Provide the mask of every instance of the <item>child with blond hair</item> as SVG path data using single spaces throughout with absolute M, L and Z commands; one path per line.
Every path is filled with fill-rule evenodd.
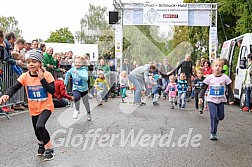
M 164 93 L 168 93 L 169 101 L 171 104 L 171 109 L 174 109 L 174 105 L 176 101 L 177 92 L 178 92 L 177 86 L 176 81 L 175 83 L 176 77 L 174 76 L 170 76 L 169 79 L 170 82 L 169 83 L 167 86 L 165 91 L 164 92 Z
M 199 104 L 203 104 L 203 98 L 204 94 L 208 87 L 209 87 L 208 95 L 206 101 L 208 102 L 209 114 L 210 112 L 211 131 L 210 140 L 217 140 L 217 129 L 219 122 L 220 121 L 224 119 L 224 106 L 227 101 L 226 94 L 225 95 L 226 89 L 228 89 L 229 99 L 229 103 L 231 106 L 234 102 L 234 97 L 233 92 L 231 86 L 232 81 L 231 80 L 227 75 L 223 74 L 222 73 L 224 62 L 222 59 L 215 59 L 212 64 L 213 68 L 213 74 L 208 75 L 204 80 L 203 83 L 201 90 L 199 94 Z
M 126 92 L 126 91 L 130 84 L 129 85 L 129 80 L 127 74 L 128 76 L 127 71 L 122 71 L 120 74 L 120 91 L 123 104 L 125 102 Z
M 97 97 L 96 97 L 98 104 L 98 106 L 101 106 L 102 104 L 102 100 L 108 92 L 110 88 L 108 83 L 106 79 L 105 78 L 104 73 L 102 70 L 98 71 L 98 79 L 97 77 L 94 83 L 94 86 L 97 92 Z
M 91 121 L 90 105 L 88 99 L 88 82 L 87 84 L 88 76 L 88 71 L 87 67 L 84 66 L 86 63 L 84 56 L 75 56 L 74 59 L 74 67 L 73 67 L 68 71 L 67 72 L 64 83 L 66 86 L 71 75 L 72 77 L 73 84 L 72 91 L 74 97 L 75 105 L 75 110 L 73 113 L 73 118 L 76 119 L 77 119 L 80 112 L 80 100 L 82 97 L 83 103 L 85 106 L 87 114 L 87 120 L 90 121 Z

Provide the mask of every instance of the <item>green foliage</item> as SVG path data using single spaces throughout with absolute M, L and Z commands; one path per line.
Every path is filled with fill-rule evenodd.
M 72 33 L 70 33 L 72 32 L 67 29 L 69 28 L 59 28 L 61 29 L 54 31 L 56 32 L 51 32 L 51 33 L 50 37 L 44 42 L 59 43 L 74 43 L 75 41 L 74 42 L 74 37 Z
M 8 17 L 0 16 L 0 29 L 3 30 L 4 33 L 10 32 L 14 32 L 15 33 L 17 38 L 19 38 L 21 35 L 21 31 L 18 27 L 18 21 L 14 19 L 16 18 L 12 17 Z

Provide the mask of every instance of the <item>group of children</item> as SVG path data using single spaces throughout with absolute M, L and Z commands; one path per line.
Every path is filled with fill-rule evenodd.
M 195 104 L 196 109 L 199 110 L 199 114 L 203 114 L 203 107 L 208 104 L 210 114 L 210 118 L 211 130 L 210 140 L 217 140 L 217 129 L 219 122 L 224 119 L 224 106 L 227 101 L 226 92 L 228 92 L 229 98 L 229 103 L 231 106 L 234 102 L 234 97 L 231 86 L 231 79 L 225 74 L 223 72 L 224 61 L 221 59 L 215 59 L 212 63 L 213 73 L 209 75 L 205 78 L 203 75 L 204 71 L 202 68 L 197 69 L 196 73 L 197 75 L 192 83 L 192 86 L 194 90 Z M 175 109 L 176 100 L 178 104 L 178 108 L 186 108 L 186 96 L 189 86 L 187 82 L 185 73 L 180 73 L 179 79 L 176 81 L 176 76 L 169 76 L 169 83 L 163 93 L 168 93 L 169 101 L 171 104 L 171 109 Z M 160 76 L 157 74 L 153 74 L 151 78 L 153 82 L 152 88 L 152 92 L 153 104 L 154 106 L 158 105 L 157 101 L 159 97 L 160 93 L 162 89 L 162 84 Z
M 53 152 L 54 153 L 50 139 L 50 135 L 45 127 L 47 121 L 54 109 L 52 97 L 55 90 L 53 75 L 42 68 L 43 56 L 40 50 L 32 50 L 27 52 L 26 60 L 28 71 L 22 74 L 18 79 L 16 84 L 7 90 L 7 92 L 0 99 L 0 103 L 6 102 L 8 99 L 24 85 L 28 99 L 28 105 L 36 137 L 39 141 L 38 155 L 43 155 L 46 162 L 54 158 Z M 220 58 L 213 61 L 213 73 L 204 79 L 201 70 L 197 70 L 197 77 L 194 82 L 196 100 L 196 108 L 198 108 L 198 104 L 202 105 L 205 91 L 209 86 L 209 95 L 206 100 L 208 101 L 211 121 L 211 133 L 210 140 L 217 140 L 217 128 L 219 121 L 224 119 L 224 104 L 227 100 L 225 95 L 226 87 L 228 88 L 229 98 L 232 105 L 234 100 L 231 88 L 231 81 L 228 76 L 221 73 L 223 66 L 223 62 Z M 72 76 L 73 82 L 73 95 L 75 103 L 75 110 L 73 114 L 74 119 L 78 118 L 80 111 L 80 99 L 82 98 L 84 104 L 87 112 L 87 120 L 90 121 L 91 119 L 90 107 L 88 99 L 88 69 L 82 63 L 86 60 L 81 55 L 74 58 L 74 66 L 67 72 L 64 84 L 66 85 L 70 76 Z M 164 92 L 169 94 L 169 100 L 171 103 L 171 108 L 174 108 L 174 104 L 176 100 L 176 96 L 178 95 L 178 106 L 185 109 L 186 101 L 186 93 L 188 86 L 186 79 L 185 74 L 181 73 L 177 83 L 174 81 L 176 80 L 175 76 L 170 76 L 170 82 Z M 109 85 L 106 80 L 102 71 L 98 71 L 98 77 L 95 81 L 94 87 L 97 89 L 97 97 L 98 105 L 102 105 L 102 97 L 106 94 L 109 89 Z M 129 82 L 127 76 L 127 72 L 123 71 L 120 75 L 120 81 L 122 102 L 125 102 L 126 92 L 127 87 L 129 87 Z M 158 94 L 162 88 L 159 82 L 160 78 L 157 74 L 152 77 L 154 82 L 153 91 L 153 105 L 157 105 Z

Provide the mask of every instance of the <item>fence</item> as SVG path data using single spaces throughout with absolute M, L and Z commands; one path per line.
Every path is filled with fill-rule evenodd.
M 11 65 L 7 64 L 6 62 L 0 61 L 0 71 L 1 69 L 0 78 L 0 96 L 4 94 L 8 88 L 9 88 L 14 85 L 17 81 L 18 75 L 14 72 L 13 71 Z M 8 106 L 16 105 L 17 104 L 24 103 L 25 96 L 24 87 L 22 87 L 19 91 L 12 96 L 4 105 L 0 105 L 0 108 Z M 8 118 L 9 118 L 7 114 L 6 116 L 6 113 L 1 112 L 0 115 L 4 115 Z

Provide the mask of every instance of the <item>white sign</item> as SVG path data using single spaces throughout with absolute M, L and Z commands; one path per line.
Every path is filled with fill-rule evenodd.
M 158 25 L 188 25 L 188 4 L 184 3 L 180 3 L 182 4 L 144 4 L 143 11 L 143 24 Z
M 117 59 L 121 59 L 122 57 L 122 42 L 123 36 L 122 29 L 122 25 L 115 25 L 115 58 Z
M 217 55 L 215 54 L 217 54 L 218 44 L 217 29 L 217 27 L 210 27 L 209 32 L 209 54 L 210 62 L 215 59 Z

